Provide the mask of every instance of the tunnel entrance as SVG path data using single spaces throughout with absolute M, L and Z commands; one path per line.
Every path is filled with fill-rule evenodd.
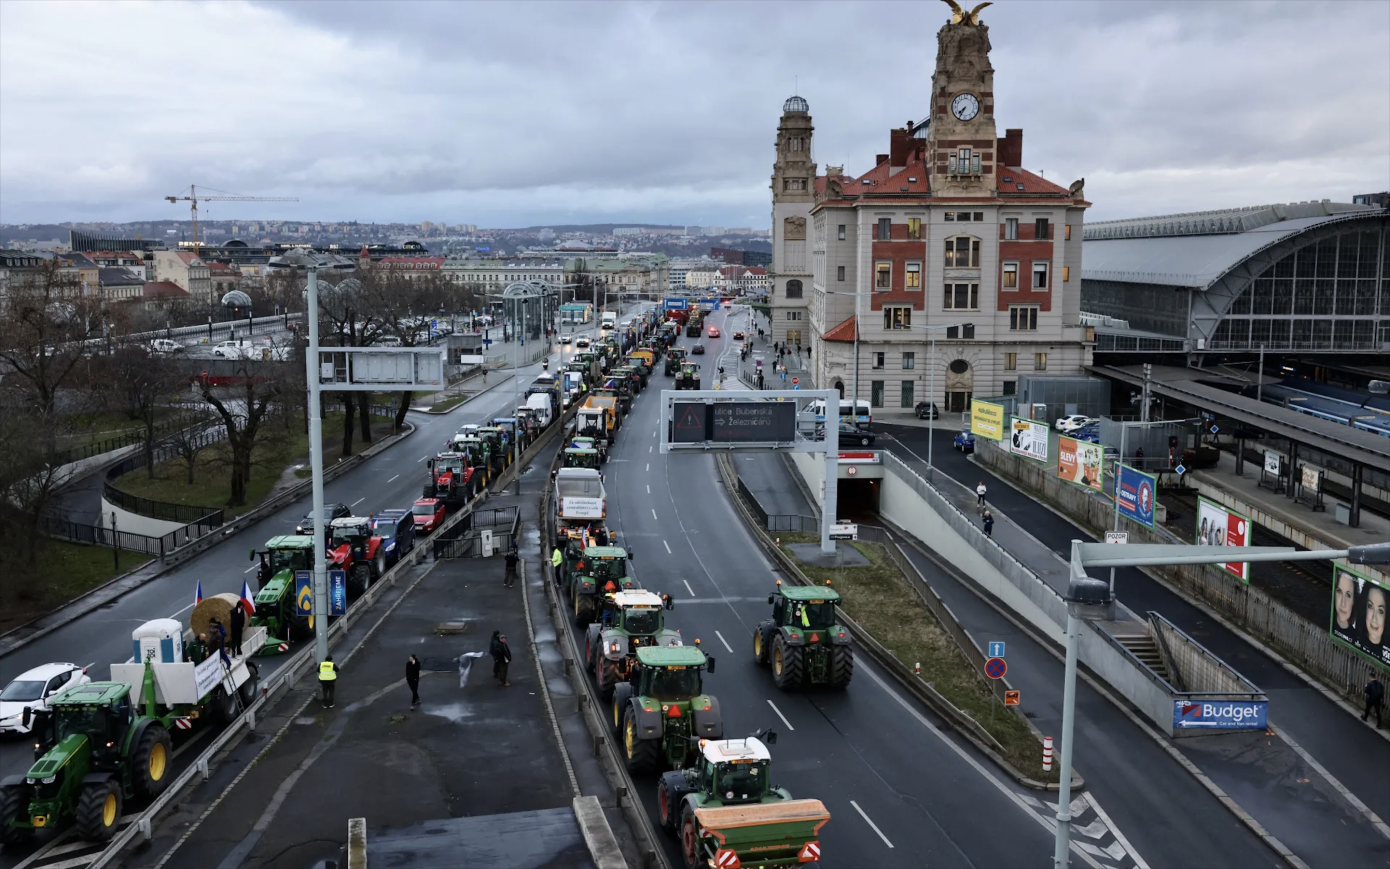
M 878 515 L 881 480 L 872 479 L 856 480 L 841 478 L 837 485 L 837 509 L 836 518 L 845 522 L 871 522 L 877 519 Z

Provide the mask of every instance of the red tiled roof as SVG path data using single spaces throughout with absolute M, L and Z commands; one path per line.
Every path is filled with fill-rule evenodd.
M 768 274 L 767 270 L 762 267 L 749 267 L 746 274 L 758 276 L 763 276 Z
M 1000 194 L 1057 194 L 1066 195 L 1070 192 L 1067 187 L 1062 187 L 1024 169 L 1016 167 L 1001 166 L 995 168 L 999 176 L 998 186 Z M 1014 182 L 1004 182 L 1003 177 L 1012 177 Z M 1024 184 L 1024 190 L 1018 190 L 1018 184 Z
M 231 275 L 239 274 L 239 269 L 235 266 L 227 263 L 209 262 L 208 266 L 212 274 Z
M 206 264 L 195 254 L 180 250 L 177 254 L 179 258 L 189 266 L 200 266 Z
M 847 342 L 852 342 L 856 340 L 856 318 L 852 316 L 840 324 L 825 332 L 822 339 L 826 341 Z
M 142 294 L 145 298 L 152 298 L 182 296 L 188 296 L 187 291 L 170 281 L 145 282 Z

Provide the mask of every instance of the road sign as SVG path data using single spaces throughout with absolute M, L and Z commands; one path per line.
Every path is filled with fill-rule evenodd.
M 1005 658 L 1005 642 L 1001 641 L 992 641 L 988 643 L 988 658 Z
M 795 385 L 799 383 L 799 378 L 795 376 L 791 378 L 791 382 Z
M 985 672 L 988 677 L 994 679 L 999 679 L 1003 678 L 1007 671 L 1007 664 L 1003 658 L 993 657 L 987 660 L 985 667 Z
M 1128 532 L 1120 531 L 1106 531 L 1104 542 L 1108 544 L 1127 544 L 1128 540 Z
M 853 540 L 857 539 L 857 524 L 848 524 L 839 523 L 831 525 L 829 535 L 832 540 L 844 539 Z
M 1219 427 L 1214 424 L 1209 428 L 1210 433 L 1214 435 L 1219 432 Z
M 1179 464 L 1175 467 L 1174 471 L 1180 475 L 1185 474 L 1185 465 Z
M 339 616 L 346 614 L 347 606 L 346 571 L 342 570 L 329 570 L 330 590 L 330 615 Z
M 1009 706 L 1019 706 L 1021 697 L 1020 691 L 1016 690 L 1005 691 L 1004 705 Z

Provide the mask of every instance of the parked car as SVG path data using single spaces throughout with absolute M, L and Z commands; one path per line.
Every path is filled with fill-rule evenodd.
M 701 355 L 705 354 L 706 350 L 705 346 L 701 343 L 696 343 L 690 350 L 690 355 Z
M 1058 419 L 1053 427 L 1060 432 L 1069 433 L 1076 431 L 1089 425 L 1096 425 L 1099 421 L 1082 414 L 1072 414 Z
M 402 341 L 399 336 L 391 335 L 383 336 L 378 340 L 378 345 L 384 347 L 402 347 Z
M 839 441 L 840 445 L 855 444 L 866 447 L 873 445 L 877 436 L 872 432 L 857 427 L 847 423 L 840 423 L 839 428 Z
M 444 503 L 441 499 L 433 498 L 421 498 L 414 503 L 412 513 L 418 534 L 428 534 L 433 532 L 444 522 L 446 515 L 446 508 Z
M 173 353 L 182 351 L 185 347 L 178 342 L 170 339 L 161 338 L 150 341 L 150 350 L 156 353 Z
M 24 709 L 29 709 L 35 712 L 46 710 L 48 701 L 66 688 L 92 681 L 83 667 L 72 663 L 50 663 L 29 670 L 19 675 L 0 692 L 0 733 L 29 733 L 32 728 L 32 720 L 27 726 L 23 720 Z
M 975 445 L 975 436 L 970 431 L 966 430 L 958 433 L 954 436 L 953 443 L 953 448 L 961 451 L 966 454 L 973 453 Z
M 1098 426 L 1088 425 L 1074 431 L 1070 434 L 1077 439 L 1094 443 L 1100 443 L 1100 435 Z
M 915 418 L 935 420 L 939 418 L 939 411 L 934 402 L 921 401 L 916 403 L 914 407 Z
M 326 537 L 328 528 L 334 519 L 350 517 L 352 515 L 351 510 L 345 503 L 325 504 L 323 521 Z M 314 517 L 311 511 L 296 525 L 295 534 L 300 535 L 310 535 L 314 534 L 313 521 Z
M 382 544 L 388 567 L 394 565 L 413 548 L 415 541 L 415 521 L 411 510 L 399 509 L 389 509 L 371 515 L 371 525 L 375 534 L 383 539 Z

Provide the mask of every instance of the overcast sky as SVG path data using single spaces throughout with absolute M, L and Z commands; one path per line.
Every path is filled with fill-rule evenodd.
M 495 227 L 606 221 L 767 227 L 775 129 L 783 101 L 795 91 L 808 100 L 815 121 L 814 158 L 862 174 L 887 147 L 888 129 L 925 116 L 938 29 L 950 12 L 939 2 L 484 3 L 480 2 L 95 3 L 1 0 L 0 5 L 0 222 L 149 219 L 187 214 L 160 198 L 197 185 L 242 194 L 299 196 L 299 203 L 208 204 L 206 217 L 471 223 Z M 1390 187 L 1390 2 L 999 2 L 980 16 L 991 27 L 997 128 L 1024 128 L 1024 166 L 1064 185 L 1084 175 L 1092 220 L 1318 198 L 1341 199 Z

